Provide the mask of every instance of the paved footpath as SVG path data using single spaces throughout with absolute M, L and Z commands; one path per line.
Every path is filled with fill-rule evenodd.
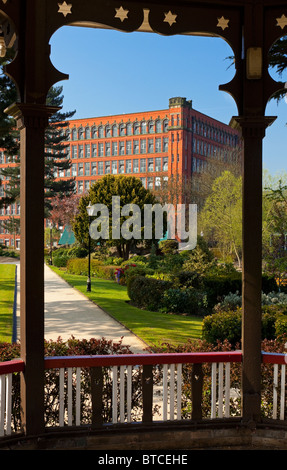
M 77 339 L 81 339 L 100 338 L 104 337 L 108 340 L 119 341 L 123 335 L 123 344 L 129 345 L 131 350 L 135 353 L 141 353 L 147 347 L 145 343 L 109 315 L 88 299 L 81 293 L 67 284 L 64 280 L 55 273 L 45 264 L 44 272 L 45 278 L 45 340 L 56 340 L 60 337 L 65 341 L 73 335 Z M 19 290 L 20 270 L 19 262 L 12 260 L 0 260 L 0 262 L 11 262 L 17 264 L 17 284 L 18 288 L 17 303 L 17 323 L 19 328 L 20 304 L 20 294 Z

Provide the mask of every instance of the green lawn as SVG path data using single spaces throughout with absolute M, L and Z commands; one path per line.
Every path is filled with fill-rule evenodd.
M 12 337 L 13 325 L 13 309 L 14 297 L 15 275 L 15 264 L 0 264 L 0 342 L 11 342 Z
M 83 293 L 104 310 L 124 325 L 133 332 L 150 346 L 159 345 L 165 342 L 176 344 L 186 343 L 188 339 L 199 339 L 201 335 L 202 321 L 200 317 L 193 316 L 171 315 L 157 312 L 153 312 L 142 310 L 133 306 L 128 303 L 129 298 L 127 294 L 127 290 L 125 286 L 120 286 L 116 282 L 102 279 L 92 278 L 92 290 L 90 293 L 86 291 L 86 276 L 74 275 L 68 273 L 53 266 L 52 270 L 62 277 L 71 285 Z

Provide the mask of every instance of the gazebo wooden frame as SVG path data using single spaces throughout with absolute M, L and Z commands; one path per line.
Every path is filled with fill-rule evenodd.
M 25 369 L 22 375 L 22 414 L 24 428 L 27 435 L 37 435 L 44 431 L 43 409 L 44 379 L 44 285 L 43 232 L 44 196 L 43 178 L 44 170 L 44 134 L 49 118 L 57 109 L 46 105 L 46 95 L 51 86 L 68 76 L 54 68 L 50 60 L 49 40 L 56 30 L 65 25 L 80 25 L 90 27 L 111 28 L 126 32 L 149 31 L 168 36 L 178 34 L 219 36 L 228 42 L 234 53 L 236 72 L 231 82 L 220 86 L 220 89 L 231 94 L 237 104 L 238 116 L 234 117 L 234 122 L 241 128 L 244 148 L 243 167 L 243 364 L 242 384 L 243 390 L 243 420 L 251 423 L 260 420 L 261 342 L 262 206 L 262 142 L 267 127 L 274 121 L 274 117 L 265 116 L 266 104 L 274 93 L 284 88 L 284 84 L 273 80 L 268 73 L 268 53 L 273 43 L 287 33 L 287 2 L 283 0 L 165 0 L 138 1 L 112 0 L 0 0 L 0 13 L 3 48 L 12 46 L 16 49 L 15 59 L 6 67 L 6 72 L 15 82 L 18 92 L 18 101 L 6 111 L 16 119 L 20 134 L 21 185 L 21 356 L 25 363 Z

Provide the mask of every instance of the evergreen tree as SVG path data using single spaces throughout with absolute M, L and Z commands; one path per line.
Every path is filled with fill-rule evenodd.
M 45 216 L 47 217 L 51 208 L 51 199 L 57 195 L 69 195 L 74 193 L 75 187 L 74 178 L 56 181 L 57 176 L 56 172 L 70 170 L 71 164 L 65 143 L 67 140 L 66 130 L 68 127 L 68 119 L 74 115 L 76 111 L 66 112 L 66 113 L 59 111 L 50 118 L 48 126 L 45 133 L 45 153 L 44 151 L 45 165 L 44 185 L 45 191 Z M 0 200 L 0 207 L 8 206 L 19 200 L 20 194 L 20 166 L 19 143 L 19 133 L 16 128 L 16 123 L 14 119 L 3 112 L 8 106 L 17 101 L 17 91 L 12 81 L 3 73 L 0 77 L 0 148 L 4 150 L 5 161 L 14 164 L 2 169 L 0 173 L 0 182 L 4 178 L 10 182 L 5 187 L 4 195 Z M 62 86 L 50 88 L 47 98 L 48 105 L 61 107 L 63 101 Z M 9 50 L 5 58 L 0 60 L 0 67 L 3 67 L 13 56 L 13 51 Z

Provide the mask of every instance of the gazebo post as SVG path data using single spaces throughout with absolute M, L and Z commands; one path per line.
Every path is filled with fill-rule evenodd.
M 48 124 L 48 118 L 60 108 L 37 104 L 25 104 L 14 104 L 6 111 L 15 118 L 20 132 L 20 193 L 21 215 L 20 219 L 21 231 L 20 280 L 20 335 L 21 357 L 25 363 L 25 369 L 21 379 L 21 401 L 22 425 L 26 435 L 40 435 L 44 430 L 44 141 L 45 129 Z
M 243 140 L 243 188 L 242 196 L 243 202 L 242 209 L 243 215 L 242 219 L 243 247 L 242 292 L 242 346 L 243 354 L 242 379 L 243 420 L 251 423 L 260 421 L 261 395 L 261 301 L 262 277 L 262 150 L 262 141 L 265 135 L 266 127 L 273 122 L 275 118 L 269 117 L 252 116 L 234 118 L 241 125 Z

